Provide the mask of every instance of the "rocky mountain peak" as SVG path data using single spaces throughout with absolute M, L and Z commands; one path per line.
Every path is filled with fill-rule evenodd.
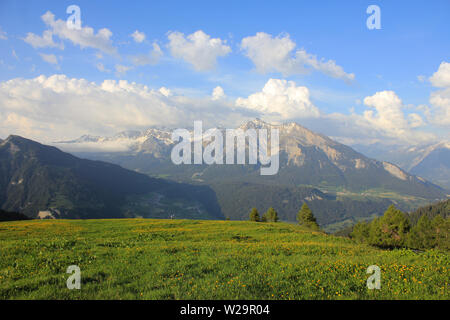
M 240 126 L 239 125 L 239 129 L 247 130 L 248 129 L 268 129 L 275 126 L 262 120 L 258 118 L 256 118 L 253 120 L 248 121 Z

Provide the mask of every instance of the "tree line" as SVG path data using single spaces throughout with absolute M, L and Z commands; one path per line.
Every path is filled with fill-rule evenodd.
M 391 205 L 384 213 L 384 215 L 369 222 L 359 222 L 354 226 L 349 236 L 357 241 L 366 243 L 370 245 L 386 249 L 399 248 L 406 248 L 422 250 L 436 248 L 446 250 L 450 250 L 450 219 L 446 213 L 444 216 L 440 214 L 434 215 L 430 219 L 430 214 L 423 214 L 418 218 L 412 217 Z M 297 221 L 299 225 L 309 230 L 321 230 L 314 215 L 306 203 L 303 204 L 297 215 Z M 250 221 L 259 222 L 278 222 L 279 220 L 277 211 L 271 207 L 261 216 L 256 208 L 253 207 L 249 215 Z
M 358 241 L 382 248 L 399 248 L 401 247 L 415 249 L 424 249 L 437 248 L 445 250 L 450 250 L 450 219 L 437 215 L 430 219 L 427 214 L 422 214 L 415 224 L 412 224 L 408 216 L 393 205 L 391 205 L 385 212 L 383 216 L 376 218 L 370 222 L 359 222 L 353 227 L 353 231 L 350 233 L 350 237 Z
M 308 229 L 317 231 L 320 230 L 319 225 L 318 225 L 315 217 L 310 209 L 306 203 L 303 204 L 297 215 L 297 220 L 298 224 Z M 278 222 L 279 220 L 277 211 L 272 207 L 271 207 L 261 216 L 256 208 L 252 208 L 252 209 L 249 215 L 250 221 L 259 222 Z

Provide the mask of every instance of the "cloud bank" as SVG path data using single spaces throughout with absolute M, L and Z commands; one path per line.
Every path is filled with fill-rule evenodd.
M 294 121 L 348 144 L 368 144 L 378 142 L 386 144 L 417 144 L 435 142 L 438 137 L 426 130 L 430 124 L 438 124 L 444 128 L 449 128 L 450 87 L 440 87 L 430 95 L 430 106 L 405 106 L 400 97 L 393 91 L 380 91 L 362 99 L 364 111 L 357 113 L 353 111 L 348 114 L 336 113 L 326 114 L 311 99 L 309 89 L 294 82 L 281 79 L 269 79 L 260 91 L 234 99 L 226 96 L 222 87 L 218 86 L 203 97 L 197 98 L 174 94 L 169 88 L 152 89 L 144 85 L 123 80 L 105 80 L 99 84 L 82 79 L 70 78 L 61 74 L 47 77 L 42 75 L 32 79 L 19 78 L 0 82 L 0 136 L 5 137 L 11 134 L 17 134 L 44 142 L 74 139 L 84 134 L 101 135 L 111 135 L 124 130 L 141 130 L 154 126 L 162 126 L 176 128 L 190 128 L 195 120 L 202 120 L 206 127 L 234 127 L 250 119 L 257 117 L 273 122 Z M 446 65 L 440 67 L 433 77 L 441 85 L 447 85 Z M 117 65 L 117 72 L 126 72 L 128 67 Z
M 11 134 L 17 134 L 44 142 L 49 142 L 66 139 L 72 139 L 84 134 L 109 135 L 126 130 L 141 130 L 153 126 L 162 126 L 186 128 L 192 126 L 194 120 L 202 120 L 210 126 L 229 126 L 246 117 L 240 113 L 232 110 L 226 101 L 214 101 L 209 97 L 195 99 L 183 96 L 172 95 L 168 88 L 151 89 L 144 85 L 124 81 L 106 80 L 99 84 L 82 79 L 69 78 L 64 75 L 55 75 L 48 77 L 42 75 L 32 79 L 14 79 L 0 83 L 0 136 L 5 137 Z

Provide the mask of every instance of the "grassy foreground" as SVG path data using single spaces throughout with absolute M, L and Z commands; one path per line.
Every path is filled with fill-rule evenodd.
M 434 251 L 415 253 L 409 250 L 384 251 L 356 243 L 351 240 L 301 230 L 298 226 L 282 223 L 267 223 L 220 221 L 124 219 L 120 220 L 69 220 L 0 222 L 0 299 L 449 299 L 449 253 Z M 81 290 L 69 290 L 66 286 L 67 275 L 66 270 L 69 265 L 78 265 L 81 269 Z M 378 265 L 381 269 L 381 290 L 369 290 L 366 285 L 367 277 L 366 270 L 369 265 Z

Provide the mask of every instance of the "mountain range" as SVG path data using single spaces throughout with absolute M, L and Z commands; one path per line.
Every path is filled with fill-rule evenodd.
M 273 177 L 256 178 L 257 166 L 249 166 L 245 169 L 228 168 L 224 166 L 175 166 L 157 171 L 163 167 L 171 166 L 170 153 L 174 143 L 171 139 L 171 131 L 162 129 L 150 129 L 143 132 L 134 131 L 121 133 L 112 137 L 101 137 L 83 136 L 76 140 L 57 143 L 62 149 L 75 150 L 75 154 L 93 158 L 102 158 L 109 161 L 119 163 L 127 168 L 152 174 L 168 174 L 174 178 L 188 181 L 197 180 L 214 180 L 219 179 L 233 180 L 237 177 L 240 181 L 257 179 L 261 182 L 277 182 L 283 185 L 307 185 L 337 187 L 355 191 L 363 189 L 382 188 L 415 196 L 440 197 L 444 191 L 421 177 L 410 174 L 392 163 L 371 159 L 356 151 L 325 136 L 313 132 L 293 122 L 281 125 L 274 125 L 258 120 L 253 120 L 239 127 L 244 130 L 251 129 L 267 129 L 276 128 L 280 130 L 280 172 Z M 221 176 L 221 171 L 227 171 L 226 177 Z M 245 177 L 242 176 L 242 170 L 246 171 Z M 230 171 L 237 171 L 230 175 Z
M 260 176 L 259 171 L 260 164 L 254 165 L 173 165 L 170 159 L 170 153 L 175 143 L 171 139 L 171 129 L 153 128 L 143 131 L 131 131 L 123 132 L 111 137 L 83 136 L 76 140 L 56 142 L 55 145 L 80 157 L 116 163 L 128 169 L 155 177 L 162 178 L 178 182 L 207 186 L 214 190 L 223 215 L 235 219 L 245 219 L 252 206 L 264 211 L 271 206 L 276 207 L 281 218 L 287 220 L 295 220 L 295 215 L 304 200 L 308 202 L 322 224 L 333 224 L 366 218 L 382 213 L 392 202 L 404 210 L 411 210 L 430 202 L 446 198 L 447 191 L 421 177 L 409 173 L 393 163 L 371 159 L 349 147 L 305 128 L 294 122 L 282 124 L 271 124 L 258 119 L 242 124 L 239 129 L 279 129 L 280 137 L 280 168 L 278 174 L 271 176 Z
M 396 145 L 392 146 L 379 145 L 370 145 L 366 146 L 360 145 L 355 146 L 355 148 L 365 154 L 378 159 L 382 159 L 393 162 L 405 170 L 411 173 L 422 177 L 449 190 L 450 188 L 450 142 L 442 141 L 442 142 L 417 146 L 400 146 Z

